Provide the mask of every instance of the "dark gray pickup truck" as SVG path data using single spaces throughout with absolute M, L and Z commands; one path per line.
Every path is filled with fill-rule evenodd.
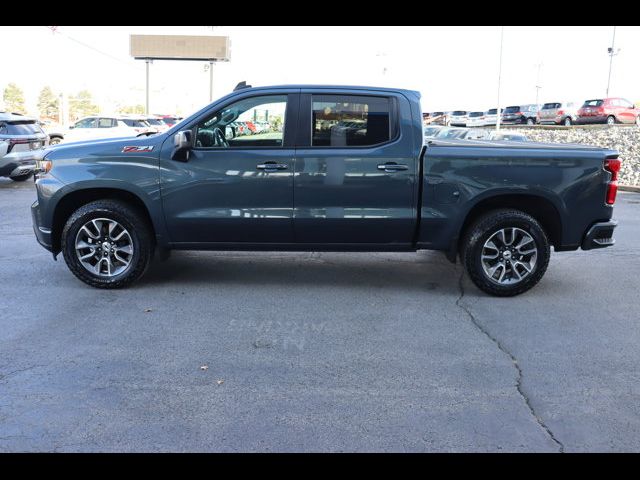
M 617 152 L 588 146 L 486 141 L 424 142 L 419 92 L 386 88 L 294 85 L 262 88 L 241 87 L 182 121 L 167 132 L 150 136 L 63 144 L 43 151 L 35 178 L 38 199 L 32 206 L 33 227 L 39 243 L 56 255 L 61 251 L 69 268 L 80 279 L 93 287 L 116 288 L 130 283 L 143 275 L 156 251 L 163 256 L 172 249 L 233 250 L 389 251 L 442 250 L 453 263 L 459 257 L 475 285 L 492 295 L 509 296 L 525 292 L 540 280 L 548 265 L 551 245 L 558 251 L 607 247 L 614 244 L 612 213 L 620 164 Z

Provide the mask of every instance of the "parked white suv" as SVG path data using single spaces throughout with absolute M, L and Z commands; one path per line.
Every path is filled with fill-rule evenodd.
M 69 142 L 108 138 L 126 137 L 129 136 L 133 137 L 148 133 L 153 130 L 146 121 L 144 116 L 137 116 L 120 115 L 116 116 L 92 116 L 83 118 L 79 120 L 66 131 L 57 135 L 62 135 L 60 141 Z
M 25 181 L 33 172 L 36 165 L 36 155 L 48 145 L 48 137 L 36 119 L 13 113 L 0 112 L 0 176 L 8 177 L 15 181 Z

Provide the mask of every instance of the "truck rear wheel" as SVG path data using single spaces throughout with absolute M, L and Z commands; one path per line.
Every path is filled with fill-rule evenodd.
M 141 277 L 147 269 L 153 254 L 153 240 L 152 231 L 145 216 L 125 202 L 111 199 L 104 199 L 91 202 L 81 207 L 73 213 L 67 221 L 62 232 L 61 244 L 63 256 L 68 267 L 75 276 L 90 286 L 98 288 L 119 288 L 127 285 Z
M 484 292 L 497 296 L 515 296 L 528 290 L 538 283 L 546 271 L 550 256 L 550 246 L 546 233 L 537 220 L 522 211 L 505 209 L 488 212 L 476 220 L 467 231 L 463 240 L 461 254 L 463 264 L 473 283 Z

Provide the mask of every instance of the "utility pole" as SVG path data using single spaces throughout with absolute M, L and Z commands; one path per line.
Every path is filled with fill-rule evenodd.
M 536 65 L 537 67 L 537 75 L 536 84 L 535 89 L 536 87 L 536 99 L 535 103 L 537 107 L 539 104 L 539 92 L 542 87 L 540 85 L 540 70 L 542 66 L 541 62 Z
M 503 41 L 504 25 L 501 28 L 500 47 L 499 68 L 498 85 L 497 104 L 498 102 L 497 108 L 496 117 L 496 131 L 499 131 L 500 127 L 501 114 L 500 101 L 501 72 L 502 66 Z
M 608 54 L 610 57 L 610 61 L 608 79 L 606 91 L 606 97 L 610 96 L 609 95 L 610 82 L 611 78 L 612 64 L 613 57 L 619 53 L 620 49 L 619 48 L 616 52 L 615 49 L 615 42 L 616 26 L 614 26 L 613 31 L 613 37 L 611 47 L 608 48 Z

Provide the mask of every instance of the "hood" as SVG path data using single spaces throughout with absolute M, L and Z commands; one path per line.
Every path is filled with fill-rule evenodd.
M 160 149 L 161 144 L 168 137 L 163 133 L 159 133 L 154 135 L 135 137 L 123 137 L 63 143 L 45 148 L 44 153 L 48 159 L 66 159 L 91 156 L 119 156 L 124 154 L 133 155 L 142 153 L 147 155 L 157 153 Z M 132 147 L 126 151 L 125 147 Z

